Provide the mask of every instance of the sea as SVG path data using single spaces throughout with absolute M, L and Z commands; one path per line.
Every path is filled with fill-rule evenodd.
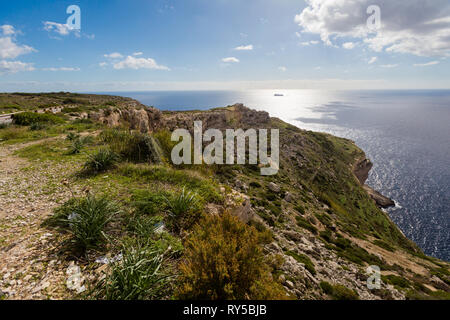
M 133 98 L 148 106 L 153 106 L 162 110 L 202 110 L 242 103 L 250 108 L 267 111 L 273 117 L 277 117 L 302 129 L 324 132 L 351 139 L 364 150 L 374 164 L 367 183 L 372 187 L 396 201 L 396 207 L 388 210 L 390 217 L 398 225 L 405 235 L 419 245 L 427 254 L 450 262 L 450 90 L 354 91 L 292 90 L 251 90 L 249 91 L 202 91 L 120 92 L 109 93 Z

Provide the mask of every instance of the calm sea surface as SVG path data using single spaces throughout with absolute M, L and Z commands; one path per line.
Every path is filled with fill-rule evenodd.
M 438 91 L 327 91 L 305 90 L 257 90 L 253 91 L 207 91 L 185 92 L 118 92 L 114 94 L 135 98 L 144 104 L 151 105 L 163 110 L 176 110 L 205 109 L 230 105 L 236 103 L 243 103 L 248 107 L 269 112 L 271 116 L 278 117 L 303 129 L 325 132 L 354 140 L 374 163 L 374 167 L 369 177 L 368 184 L 396 201 L 397 207 L 389 210 L 390 216 L 408 237 L 413 240 L 428 254 L 449 261 L 450 257 L 450 90 Z M 281 97 L 274 97 L 275 93 L 285 95 Z

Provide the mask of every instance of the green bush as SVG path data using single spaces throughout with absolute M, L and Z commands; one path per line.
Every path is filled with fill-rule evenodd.
M 147 134 L 116 129 L 109 129 L 102 132 L 100 135 L 101 140 L 109 145 L 110 149 L 124 159 L 131 162 L 138 163 L 161 163 L 162 151 L 154 138 Z
M 318 232 L 317 228 L 315 227 L 305 219 L 301 217 L 297 216 L 296 218 L 297 224 L 298 226 L 307 230 L 308 230 L 314 234 L 317 234 Z
M 332 297 L 333 299 L 338 300 L 359 300 L 359 296 L 356 291 L 350 289 L 344 286 L 339 284 L 335 285 L 333 285 L 323 280 L 320 284 L 321 289 L 328 295 Z
M 305 255 L 296 253 L 291 251 L 287 251 L 286 254 L 293 257 L 297 262 L 304 264 L 306 269 L 313 275 L 317 274 L 316 273 L 315 267 L 313 262 L 310 259 L 310 258 Z
M 72 233 L 73 241 L 77 247 L 84 251 L 88 249 L 95 248 L 102 244 L 106 238 L 105 233 L 105 228 L 112 218 L 120 212 L 118 204 L 106 198 L 89 195 L 84 198 L 76 198 L 68 201 L 55 211 L 55 216 L 49 222 L 54 225 L 65 227 Z
M 97 284 L 94 295 L 96 299 L 115 300 L 142 300 L 161 299 L 165 297 L 170 277 L 163 270 L 164 257 L 163 253 L 155 247 L 137 242 L 136 244 L 124 244 L 122 251 L 122 259 L 111 264 L 110 271 L 106 277 Z
M 23 126 L 27 126 L 38 123 L 57 124 L 64 123 L 63 119 L 55 115 L 47 113 L 38 113 L 28 112 L 24 112 L 22 113 L 14 114 L 13 116 L 13 120 L 15 124 Z
M 103 148 L 93 154 L 88 155 L 88 160 L 85 162 L 84 167 L 85 171 L 89 172 L 98 173 L 103 172 L 108 170 L 116 165 L 120 158 L 117 154 L 112 151 L 108 149 Z
M 39 122 L 31 124 L 30 128 L 28 128 L 32 131 L 36 131 L 43 130 L 47 128 L 47 125 L 43 123 Z
M 237 218 L 229 214 L 221 216 L 207 216 L 194 228 L 185 245 L 184 260 L 180 266 L 180 282 L 176 294 L 179 299 L 208 300 L 281 299 L 286 297 L 282 286 L 274 281 L 270 273 L 270 268 L 266 262 L 262 249 L 259 245 L 259 238 L 257 230 L 244 224 Z

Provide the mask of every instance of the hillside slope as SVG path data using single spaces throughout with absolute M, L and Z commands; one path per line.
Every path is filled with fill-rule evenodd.
M 23 111 L 40 111 L 50 108 L 56 113 L 45 117 L 15 116 L 16 125 L 0 126 L 0 297 L 12 299 L 21 298 L 85 298 L 89 288 L 111 273 L 107 265 L 101 262 L 125 253 L 123 243 L 140 237 L 131 221 L 142 227 L 146 222 L 166 229 L 157 236 L 153 228 L 147 236 L 170 253 L 166 270 L 183 281 L 179 269 L 189 251 L 186 242 L 192 231 L 191 225 L 178 228 L 170 219 L 171 209 L 164 200 L 187 189 L 198 197 L 201 214 L 208 216 L 219 216 L 230 213 L 267 236 L 261 244 L 273 281 L 280 284 L 288 297 L 298 299 L 449 299 L 449 264 L 424 255 L 416 245 L 405 237 L 385 212 L 380 209 L 363 186 L 370 163 L 363 152 L 352 141 L 325 134 L 301 130 L 269 115 L 237 105 L 205 111 L 163 112 L 127 98 L 63 93 L 49 94 L 0 94 L 0 113 Z M 169 158 L 171 148 L 170 133 L 177 128 L 193 129 L 193 123 L 198 120 L 203 121 L 203 129 L 266 129 L 275 128 L 280 130 L 280 172 L 274 176 L 261 176 L 257 165 L 211 166 L 173 166 Z M 71 247 L 73 230 L 48 223 L 55 215 L 51 212 L 71 198 L 82 198 L 87 194 L 104 195 L 120 203 L 121 211 L 106 227 L 107 243 L 81 253 Z M 112 166 L 94 173 L 86 171 L 86 164 L 105 147 L 119 155 Z M 366 268 L 371 265 L 379 266 L 382 273 L 381 289 L 368 290 Z M 176 285 L 173 281 L 159 298 L 173 297 Z M 66 283 L 74 271 L 79 286 Z

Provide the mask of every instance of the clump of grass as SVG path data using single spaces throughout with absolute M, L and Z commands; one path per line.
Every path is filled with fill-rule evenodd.
M 291 251 L 287 251 L 286 254 L 293 257 L 297 262 L 304 264 L 306 269 L 313 275 L 317 274 L 316 273 L 315 267 L 313 262 L 310 259 L 310 258 L 305 255 L 296 253 Z
M 69 141 L 74 141 L 80 138 L 80 135 L 73 132 L 69 132 L 66 137 L 66 140 Z
M 95 153 L 88 155 L 88 160 L 84 163 L 84 168 L 86 172 L 98 173 L 106 171 L 110 169 L 116 165 L 120 158 L 117 154 L 110 150 L 105 148 L 102 148 Z
M 296 217 L 297 224 L 298 226 L 307 230 L 308 230 L 314 234 L 317 234 L 318 232 L 317 228 L 315 227 L 309 222 L 305 219 L 299 216 Z
M 92 138 L 93 137 L 89 136 L 82 137 L 78 135 L 74 135 L 74 136 L 71 141 L 68 134 L 68 138 L 67 139 L 72 142 L 67 153 L 71 155 L 78 154 L 79 154 L 85 145 L 91 142 L 92 142 Z
M 166 199 L 168 207 L 169 215 L 169 224 L 177 231 L 188 230 L 197 222 L 200 217 L 200 202 L 198 198 L 198 195 L 194 193 L 183 188 L 182 192 L 176 195 L 174 195 Z
M 121 212 L 118 204 L 104 197 L 98 197 L 91 195 L 84 198 L 72 198 L 56 210 L 54 216 L 49 219 L 45 222 L 48 226 L 53 226 L 65 228 L 71 232 L 75 246 L 79 248 L 83 251 L 90 249 L 96 248 L 106 240 L 105 229 L 107 225 L 113 217 Z
M 338 300 L 359 300 L 359 296 L 356 291 L 350 289 L 344 286 L 339 284 L 335 285 L 331 285 L 331 284 L 325 281 L 320 282 L 320 286 L 325 293 L 333 298 L 333 299 Z
M 162 216 L 148 216 L 136 214 L 132 215 L 127 223 L 127 229 L 133 234 L 139 238 L 146 239 L 152 236 L 157 228 L 162 224 L 163 218 Z
M 124 244 L 122 250 L 122 259 L 111 264 L 110 269 L 110 273 L 102 280 L 97 285 L 94 291 L 94 295 L 97 299 L 114 300 L 141 300 L 160 299 L 164 297 L 171 277 L 163 271 L 164 255 L 159 249 L 144 243 L 138 242 L 134 244 Z
M 146 190 L 138 190 L 134 192 L 131 201 L 131 206 L 135 208 L 135 213 L 141 215 L 153 215 L 162 213 L 166 211 L 168 207 L 167 198 L 169 197 L 169 193 L 162 191 L 154 192 Z

